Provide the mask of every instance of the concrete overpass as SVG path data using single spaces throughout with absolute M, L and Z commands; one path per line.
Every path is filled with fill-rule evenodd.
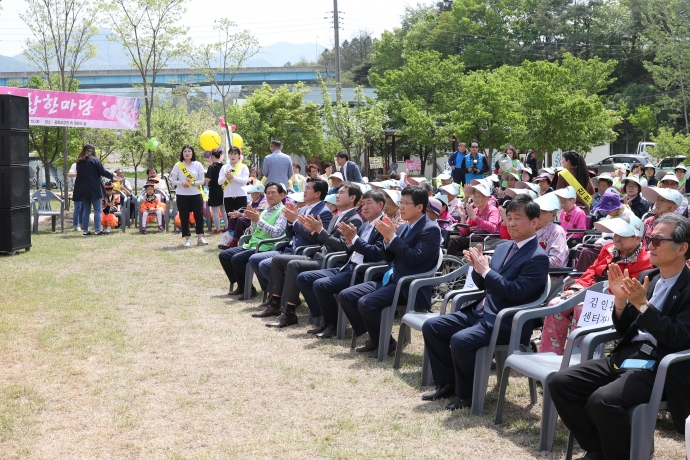
M 317 67 L 256 67 L 240 69 L 233 80 L 232 85 L 258 85 L 264 82 L 271 84 L 294 84 L 299 82 L 314 83 L 318 82 L 318 73 L 326 77 L 326 69 Z M 120 88 L 130 88 L 143 82 L 141 76 L 137 69 L 129 68 L 125 69 L 95 70 L 83 70 L 76 73 L 76 79 L 80 81 L 79 89 Z M 156 86 L 165 87 L 173 87 L 184 84 L 202 86 L 209 86 L 213 84 L 203 75 L 188 68 L 181 68 L 173 69 L 169 68 L 160 70 L 156 79 Z M 37 74 L 37 72 L 0 72 L 0 86 L 7 86 L 10 81 L 19 82 L 23 87 L 30 77 Z M 220 74 L 216 74 L 216 81 L 221 84 L 224 77 Z

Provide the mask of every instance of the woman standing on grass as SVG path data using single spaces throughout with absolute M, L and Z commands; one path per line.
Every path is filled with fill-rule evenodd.
M 249 174 L 248 166 L 242 163 L 242 154 L 240 149 L 236 147 L 232 147 L 229 152 L 229 163 L 223 166 L 218 177 L 217 182 L 223 191 L 223 198 L 226 214 L 225 218 L 227 221 L 227 214 L 238 211 L 242 208 L 246 208 L 248 202 L 247 198 L 247 194 L 243 187 L 247 185 Z
M 205 178 L 208 185 L 208 197 L 207 206 L 209 206 L 214 225 L 213 234 L 221 234 L 220 221 L 222 215 L 224 220 L 227 224 L 227 220 L 223 200 L 223 190 L 218 181 L 222 167 L 221 157 L 223 153 L 223 148 L 218 148 L 211 151 L 210 159 L 211 163 L 206 172 Z
M 102 234 L 101 224 L 102 206 L 101 208 L 102 199 L 106 194 L 104 186 L 100 177 L 106 177 L 113 180 L 113 175 L 110 171 L 105 170 L 101 163 L 95 156 L 95 147 L 90 144 L 85 144 L 77 159 L 76 176 L 74 185 L 73 196 L 74 201 L 81 201 L 82 205 L 82 211 L 81 224 L 84 237 L 90 234 L 89 227 L 89 222 L 92 205 L 94 210 L 94 234 L 98 235 Z
M 176 200 L 180 218 L 182 235 L 185 239 L 184 247 L 191 247 L 190 239 L 191 235 L 189 227 L 190 211 L 194 214 L 198 246 L 209 244 L 204 238 L 204 219 L 203 212 L 205 173 L 202 165 L 197 161 L 193 146 L 185 145 L 182 149 L 179 162 L 172 168 L 171 177 L 172 184 L 176 186 Z

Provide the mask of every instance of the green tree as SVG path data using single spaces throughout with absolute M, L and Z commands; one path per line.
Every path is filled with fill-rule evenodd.
M 170 62 L 188 55 L 188 48 L 183 39 L 188 28 L 177 25 L 181 15 L 186 11 L 184 7 L 185 0 L 112 0 L 104 7 L 112 34 L 108 38 L 113 41 L 121 43 L 125 52 L 131 61 L 131 65 L 137 69 L 142 80 L 141 88 L 144 94 L 144 99 L 146 122 L 146 138 L 152 137 L 152 129 L 151 118 L 154 108 L 156 84 L 160 71 L 168 66 Z M 153 152 L 148 151 L 148 167 L 153 167 Z
M 437 149 L 441 146 L 449 143 L 452 129 L 449 125 L 450 114 L 458 100 L 462 90 L 461 86 L 464 67 L 457 55 L 442 60 L 442 55 L 436 51 L 410 52 L 403 66 L 397 70 L 387 70 L 382 78 L 375 74 L 371 76 L 379 98 L 389 103 L 394 122 L 399 125 L 405 135 L 412 137 L 420 144 L 427 147 L 420 150 L 423 171 L 427 161 L 432 160 L 435 174 Z
M 87 144 L 91 144 L 95 146 L 98 157 L 101 162 L 105 163 L 109 156 L 117 150 L 118 144 L 118 137 L 122 133 L 115 130 L 110 129 L 92 128 L 80 129 L 79 136 L 82 145 Z
M 652 141 L 656 143 L 656 147 L 648 147 L 650 153 L 656 157 L 662 158 L 674 156 L 686 156 L 686 163 L 689 164 L 690 154 L 690 134 L 679 132 L 675 133 L 671 128 L 665 127 L 660 127 L 657 135 L 651 137 Z
M 244 65 L 246 61 L 258 53 L 260 49 L 257 39 L 247 30 L 232 33 L 237 24 L 225 18 L 214 21 L 213 29 L 219 33 L 220 40 L 212 44 L 203 45 L 194 49 L 189 59 L 192 69 L 199 71 L 208 81 L 212 82 L 221 98 L 223 118 L 227 119 L 227 109 L 231 90 L 234 79 L 237 73 Z
M 311 103 L 305 103 L 304 96 L 307 90 L 300 82 L 291 89 L 286 85 L 275 88 L 265 84 L 248 98 L 243 107 L 243 117 L 250 123 L 241 130 L 239 124 L 237 132 L 242 134 L 245 144 L 251 147 L 252 151 L 256 156 L 257 164 L 269 153 L 268 147 L 271 140 L 276 139 L 283 141 L 283 152 L 290 154 L 302 155 L 308 158 L 317 158 L 323 152 L 324 142 L 322 124 L 318 111 L 318 105 Z
M 647 105 L 639 105 L 635 112 L 629 115 L 629 120 L 635 128 L 643 133 L 642 140 L 646 141 L 650 135 L 653 135 L 657 128 L 658 124 L 657 115 L 657 111 L 653 106 Z

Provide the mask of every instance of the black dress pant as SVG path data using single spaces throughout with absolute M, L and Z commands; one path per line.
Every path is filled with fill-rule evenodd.
M 200 236 L 204 234 L 203 200 L 201 194 L 195 195 L 176 195 L 177 206 L 180 216 L 181 229 L 183 238 L 191 236 L 189 225 L 190 217 L 190 212 L 193 212 L 195 220 L 196 234 Z
M 272 259 L 271 266 L 271 271 L 268 288 L 268 292 L 274 295 L 280 296 L 284 306 L 288 303 L 295 304 L 299 301 L 300 288 L 297 284 L 297 276 L 301 273 L 307 271 L 318 270 L 321 265 L 319 261 L 315 261 L 305 256 L 285 254 L 276 256 Z
M 629 460 L 630 454 L 631 427 L 626 409 L 636 405 L 649 402 L 657 371 L 618 369 L 624 360 L 630 357 L 637 359 L 651 359 L 639 351 L 639 345 L 632 344 L 606 358 L 591 360 L 558 372 L 549 383 L 549 390 L 558 413 L 566 427 L 570 430 L 581 447 L 588 452 L 597 452 L 604 455 L 607 460 L 622 459 Z
M 223 202 L 225 209 L 226 213 L 237 211 L 241 208 L 246 208 L 248 203 L 246 194 L 245 196 L 233 197 L 224 197 Z M 227 216 L 224 218 L 227 219 Z

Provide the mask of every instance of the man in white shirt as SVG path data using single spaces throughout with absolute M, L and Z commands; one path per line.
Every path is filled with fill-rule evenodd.
M 656 219 L 654 228 L 650 236 L 645 237 L 651 264 L 657 268 L 641 274 L 639 279 L 632 279 L 615 264 L 608 266 L 608 279 L 611 292 L 615 297 L 615 306 L 612 316 L 614 326 L 623 337 L 608 357 L 586 361 L 558 372 L 548 384 L 552 399 L 561 418 L 590 459 L 628 459 L 630 455 L 631 427 L 626 409 L 649 401 L 656 376 L 657 365 L 666 355 L 690 348 L 690 291 L 687 287 L 690 280 L 690 269 L 685 265 L 690 253 L 690 222 L 684 217 L 668 213 Z M 688 361 L 671 365 L 667 374 L 665 388 L 672 417 L 678 431 L 684 432 L 684 420 L 690 413 Z M 625 225 L 623 219 L 613 219 L 609 224 Z M 645 362 L 651 367 L 646 370 L 639 366 Z

